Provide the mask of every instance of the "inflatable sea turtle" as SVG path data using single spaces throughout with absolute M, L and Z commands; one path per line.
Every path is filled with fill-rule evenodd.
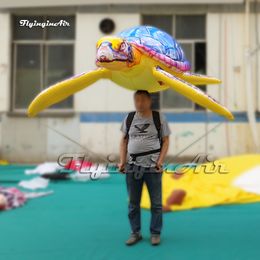
M 125 88 L 132 90 L 142 89 L 151 92 L 157 92 L 171 88 L 191 100 L 202 106 L 231 120 L 233 119 L 232 113 L 226 108 L 194 85 L 215 84 L 219 84 L 220 80 L 215 78 L 193 73 L 190 70 L 190 63 L 186 60 L 185 55 L 181 47 L 174 38 L 165 32 L 155 27 L 149 26 L 136 26 L 123 31 L 117 35 L 113 36 L 104 36 L 96 43 L 96 64 L 98 68 L 94 70 L 74 76 L 57 83 L 43 91 L 33 100 L 28 109 L 28 115 L 33 116 L 48 107 L 65 99 L 71 95 L 91 85 L 99 79 L 108 79 Z

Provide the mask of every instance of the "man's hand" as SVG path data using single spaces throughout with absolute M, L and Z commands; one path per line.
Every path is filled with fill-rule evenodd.
M 162 146 L 161 150 L 160 155 L 157 162 L 156 167 L 162 174 L 163 170 L 163 162 L 167 152 L 169 145 L 169 136 L 164 136 L 162 139 Z
M 118 171 L 122 173 L 125 173 L 125 163 L 121 163 L 121 161 L 118 165 Z
M 163 171 L 163 163 L 160 161 L 159 160 L 156 164 L 156 169 L 160 172 L 162 173 Z

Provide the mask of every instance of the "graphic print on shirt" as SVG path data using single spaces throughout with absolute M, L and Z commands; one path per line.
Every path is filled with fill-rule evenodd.
M 149 131 L 145 130 L 151 125 L 148 123 L 146 124 L 145 124 L 140 127 L 138 125 L 134 125 L 134 126 L 138 131 L 139 129 L 139 133 L 146 133 Z

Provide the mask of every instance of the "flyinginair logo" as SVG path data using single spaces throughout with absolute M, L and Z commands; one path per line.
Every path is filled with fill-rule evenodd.
M 46 22 L 37 22 L 37 20 L 31 21 L 24 19 L 19 21 L 20 26 L 24 27 L 23 26 L 31 28 L 34 27 L 39 27 L 43 28 L 48 27 L 53 27 L 64 26 L 62 27 L 70 26 L 69 22 L 65 21 L 66 20 L 61 20 L 57 22 L 51 22 L 50 20 L 46 20 Z
M 81 153 L 77 154 L 70 153 L 66 153 L 59 156 L 57 163 L 63 168 L 77 171 L 80 174 L 88 174 L 90 179 L 96 180 L 109 174 L 119 174 L 118 164 L 114 162 L 116 157 L 112 156 L 108 156 L 107 158 L 103 158 L 104 163 L 97 163 L 91 162 L 88 154 Z M 171 163 L 165 163 L 163 167 L 165 174 L 174 174 L 175 177 L 179 175 L 179 177 L 185 174 L 228 174 L 230 171 L 226 167 L 225 163 L 219 161 L 215 161 L 210 159 L 210 155 L 206 154 L 197 154 L 191 162 L 182 164 Z M 134 168 L 128 168 L 127 172 L 125 170 L 120 173 L 127 173 L 133 172 L 135 173 L 134 177 L 138 179 L 146 172 L 148 173 L 154 173 L 158 174 L 160 171 L 153 169 L 156 167 L 147 168 L 143 168 L 138 166 Z

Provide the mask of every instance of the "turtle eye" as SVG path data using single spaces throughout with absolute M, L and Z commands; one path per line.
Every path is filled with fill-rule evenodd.
M 119 50 L 121 51 L 125 51 L 125 50 L 127 46 L 125 42 L 122 42 L 120 45 Z

